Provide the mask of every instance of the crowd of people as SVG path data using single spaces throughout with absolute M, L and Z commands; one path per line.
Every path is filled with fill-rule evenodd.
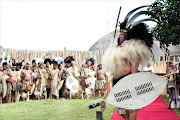
M 12 103 L 13 102 L 19 102 L 20 100 L 27 101 L 30 99 L 39 99 L 37 100 L 46 99 L 57 99 L 62 97 L 65 98 L 73 98 L 77 97 L 82 98 L 99 97 L 105 96 L 104 91 L 102 90 L 105 84 L 108 80 L 108 76 L 102 66 L 102 64 L 98 64 L 95 71 L 95 61 L 93 58 L 87 59 L 86 63 L 82 64 L 79 70 L 74 64 L 74 60 L 73 56 L 69 56 L 64 59 L 52 59 L 46 58 L 43 60 L 39 61 L 36 59 L 32 59 L 32 64 L 28 63 L 22 64 L 24 62 L 16 63 L 14 59 L 11 63 L 6 61 L 2 63 L 2 66 L 0 72 L 0 105 L 4 102 Z
M 13 102 L 19 102 L 20 100 L 27 101 L 30 99 L 39 99 L 37 100 L 46 99 L 57 99 L 62 97 L 65 98 L 86 98 L 88 99 L 92 97 L 102 97 L 107 95 L 103 88 L 105 88 L 105 84 L 110 80 L 110 76 L 104 69 L 102 64 L 94 65 L 95 61 L 93 58 L 87 59 L 86 63 L 82 64 L 80 68 L 76 67 L 74 64 L 74 60 L 73 56 L 69 56 L 64 59 L 52 59 L 46 58 L 42 60 L 33 59 L 31 65 L 28 62 L 23 65 L 23 61 L 17 64 L 14 59 L 11 63 L 6 61 L 2 63 L 2 65 L 0 68 L 0 105 L 4 102 L 12 103 Z M 167 94 L 169 98 L 169 109 L 175 109 L 175 103 L 180 110 L 180 98 L 179 94 L 180 88 L 180 63 L 175 65 L 171 62 L 167 62 L 166 67 L 167 65 L 166 73 L 168 76 L 166 77 L 168 81 L 167 88 Z M 153 73 L 154 71 L 152 67 L 148 64 L 143 71 Z M 112 88 L 112 85 L 107 86 Z

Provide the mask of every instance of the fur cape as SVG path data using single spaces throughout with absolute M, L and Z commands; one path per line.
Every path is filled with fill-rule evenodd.
M 103 57 L 103 63 L 107 72 L 109 72 L 111 74 L 115 73 L 116 66 L 120 68 L 123 68 L 126 62 L 129 62 L 132 57 L 138 56 L 140 61 L 139 60 L 139 65 L 138 67 L 139 69 L 146 65 L 149 61 L 151 56 L 151 52 L 149 48 L 145 43 L 144 41 L 135 39 L 129 39 L 131 40 L 126 40 L 121 46 L 117 47 L 117 43 L 114 43 L 110 45 L 110 46 L 105 53 Z

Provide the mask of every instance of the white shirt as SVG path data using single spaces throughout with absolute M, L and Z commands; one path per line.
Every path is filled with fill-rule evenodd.
M 151 70 L 153 74 L 154 72 L 154 70 L 152 66 L 148 67 L 144 67 L 143 70 L 144 71 L 150 71 Z

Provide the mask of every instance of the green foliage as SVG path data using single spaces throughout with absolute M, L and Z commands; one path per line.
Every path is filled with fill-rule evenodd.
M 157 0 L 148 8 L 153 14 L 154 12 L 154 16 L 151 17 L 154 18 L 158 21 L 158 24 L 154 27 L 152 31 L 157 40 L 161 41 L 160 42 L 161 47 L 167 49 L 168 46 L 172 44 L 172 45 L 176 45 L 180 44 L 180 0 Z

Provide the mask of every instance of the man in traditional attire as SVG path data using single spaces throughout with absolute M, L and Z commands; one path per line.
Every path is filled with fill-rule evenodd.
M 36 63 L 36 60 L 34 58 L 32 61 L 32 65 L 30 69 L 33 73 L 36 73 L 38 71 Z
M 6 100 L 9 101 L 9 100 L 7 96 L 8 87 L 7 87 L 9 76 L 9 72 L 8 63 L 7 62 L 3 62 L 2 66 L 2 70 L 3 74 L 2 76 L 5 81 L 4 83 L 6 84 L 3 84 L 3 89 L 6 88 L 7 89 L 6 93 L 2 93 L 7 95 L 4 96 L 8 99 Z
M 8 76 L 9 74 L 9 79 L 7 81 L 7 93 L 9 100 L 8 102 L 10 103 L 14 102 L 15 96 L 16 95 L 17 95 L 16 91 L 17 93 L 17 80 L 18 72 L 16 70 L 16 64 L 12 64 L 11 71 L 10 69 Z
M 21 76 L 20 74 L 21 78 L 22 86 L 22 90 L 23 92 L 21 96 L 22 96 L 23 100 L 23 101 L 28 100 L 29 100 L 29 95 L 26 90 L 27 86 L 32 83 L 33 83 L 33 79 L 32 72 L 30 69 L 30 67 L 29 63 L 26 63 L 25 66 L 25 70 L 24 68 L 21 72 Z
M 4 74 L 8 74 L 8 69 L 9 71 L 8 66 L 7 61 L 6 63 L 5 61 L 2 65 L 2 71 Z
M 63 70 L 64 70 L 62 62 L 58 65 L 58 69 L 60 70 L 61 76 L 61 81 L 63 81 L 61 88 L 59 91 L 59 97 L 63 97 L 63 95 L 65 84 L 64 85 L 65 78 L 63 76 Z
M 87 71 L 86 67 L 86 64 L 82 64 L 80 71 L 80 90 L 82 98 L 83 99 L 84 99 L 85 89 L 89 87 L 89 85 L 86 80 L 88 77 L 86 69 Z
M 47 93 L 45 94 L 48 95 L 44 97 L 49 98 L 50 98 L 50 94 L 51 82 L 51 78 L 50 77 L 52 76 L 52 72 L 50 66 L 52 62 L 51 59 L 47 58 L 44 60 L 45 68 L 46 72 L 48 75 L 47 83 L 46 90 Z
M 23 63 L 16 63 L 17 79 L 17 87 L 16 91 L 17 89 L 15 99 L 16 102 L 19 102 L 20 98 L 20 93 L 22 92 L 22 88 L 20 87 L 22 87 L 21 80 L 21 72 L 22 68 L 21 70 L 22 64 Z
M 86 69 L 86 73 L 88 77 L 86 80 L 86 83 L 90 85 L 88 86 L 90 87 L 86 88 L 85 93 L 86 91 L 86 95 L 88 99 L 92 96 L 96 95 L 95 94 L 94 91 L 95 93 L 95 85 L 96 77 L 95 79 L 96 72 L 94 68 L 94 64 L 95 62 L 94 58 L 89 58 L 91 59 L 87 59 L 86 63 L 87 67 Z
M 64 61 L 66 65 L 65 66 L 63 73 L 66 78 L 67 81 L 67 79 L 71 79 L 75 80 L 76 84 L 78 84 L 78 85 L 75 86 L 79 86 L 79 83 L 78 79 L 80 75 L 77 67 L 76 66 L 75 67 L 73 63 L 74 59 L 73 56 L 69 56 L 65 58 Z M 73 92 L 69 90 L 68 85 L 67 87 L 65 82 L 64 85 L 65 83 L 65 91 L 64 89 L 65 93 L 65 97 L 67 98 L 67 95 L 70 94 L 70 99 L 72 96 L 71 95 L 75 96 L 74 95 L 77 93 L 73 93 Z M 79 88 L 79 87 L 75 89 L 78 89 L 79 91 Z
M 4 72 L 0 71 L 0 104 L 2 104 L 3 94 L 3 86 L 2 81 L 3 77 L 2 79 L 3 73 Z
M 180 62 L 177 67 L 176 81 L 177 93 L 177 108 L 180 109 L 180 92 L 179 94 L 180 90 Z
M 47 94 L 46 89 L 47 83 L 48 75 L 45 69 L 44 68 L 44 63 L 40 62 L 39 65 L 38 72 L 40 76 L 38 79 L 39 79 L 36 84 L 37 84 L 36 90 L 34 94 L 38 97 L 38 100 L 40 100 L 44 97 L 43 96 L 47 97 Z
M 108 80 L 108 78 L 104 69 L 102 69 L 102 64 L 99 64 L 98 67 L 96 74 L 96 77 L 97 79 L 95 83 L 95 94 L 96 98 L 99 94 L 102 96 L 103 96 L 103 91 L 102 90 L 104 86 L 104 85 Z
M 133 12 L 139 9 L 140 8 L 132 10 L 127 16 L 126 16 L 124 20 L 119 26 L 120 26 L 120 30 L 115 38 L 115 42 L 111 45 L 110 46 L 105 53 L 103 59 L 103 64 L 105 65 L 106 71 L 112 74 L 114 79 L 113 80 L 113 85 L 114 85 L 120 80 L 124 77 L 130 74 L 137 73 L 140 66 L 145 66 L 149 61 L 151 56 L 151 52 L 150 48 L 152 47 L 153 42 L 153 38 L 152 34 L 148 32 L 147 25 L 143 23 L 142 24 L 143 20 L 139 21 L 133 23 L 132 21 L 128 21 L 128 19 Z M 116 108 L 117 113 L 122 116 L 127 120 L 136 120 L 137 113 L 137 109 L 131 110 L 120 108 Z
M 175 95 L 177 95 L 175 90 L 176 84 L 175 85 L 176 80 L 175 82 L 176 78 L 176 75 L 170 75 L 168 78 L 168 85 L 169 99 L 169 107 L 166 109 L 175 109 L 175 104 L 176 98 L 177 96 Z M 169 65 L 167 69 L 167 74 L 174 73 L 175 71 L 174 70 L 174 66 L 172 62 L 169 62 Z
M 37 89 L 40 84 L 40 82 L 41 76 L 39 72 L 38 65 L 37 66 L 38 62 L 37 64 L 38 60 L 39 59 L 34 58 L 32 61 L 32 67 L 31 65 L 30 69 L 32 72 L 33 82 L 32 82 L 34 85 L 31 84 L 32 88 L 31 87 L 32 94 L 31 92 L 31 97 L 34 98 L 35 96 L 40 99 L 37 94 L 37 92 L 38 94 Z M 36 96 L 35 94 L 36 91 Z
M 36 60 L 33 60 L 32 63 L 31 72 L 32 70 L 33 83 L 35 83 L 35 87 L 32 88 L 35 89 L 31 91 L 34 91 L 34 95 L 35 95 L 37 99 L 38 97 L 38 100 L 40 100 L 42 96 L 41 92 L 40 94 L 41 83 L 42 75 L 40 74 L 41 70 L 40 69 L 36 64 Z M 32 92 L 31 94 L 33 94 Z
M 59 68 L 58 70 L 58 66 L 57 61 L 53 60 L 53 67 L 50 78 L 51 80 L 51 88 L 50 92 L 51 90 L 50 94 L 51 92 L 51 97 L 55 99 L 57 99 L 59 97 L 59 93 L 58 86 L 61 80 L 61 74 Z

